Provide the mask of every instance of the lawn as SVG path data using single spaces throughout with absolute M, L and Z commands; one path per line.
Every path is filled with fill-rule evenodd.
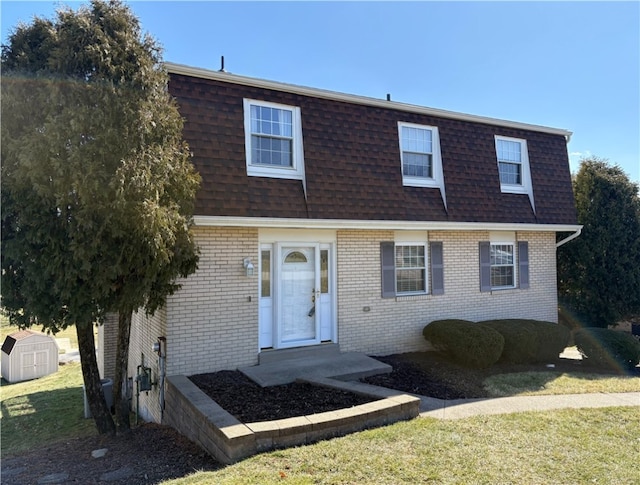
M 638 451 L 640 444 L 640 414 L 637 408 L 576 409 L 545 412 L 533 412 L 494 416 L 483 416 L 452 421 L 441 421 L 429 418 L 420 418 L 311 445 L 262 454 L 213 472 L 204 472 L 164 483 L 170 485 L 241 484 L 249 483 L 272 484 L 280 483 L 303 484 L 396 484 L 404 483 L 473 484 L 515 483 L 522 484 L 570 484 L 601 483 L 627 485 L 640 483 L 637 467 Z
M 2 455 L 17 453 L 60 440 L 76 437 L 87 436 L 96 432 L 93 420 L 83 418 L 84 406 L 80 363 L 70 363 L 60 367 L 58 372 L 35 380 L 10 384 L 3 380 L 0 401 L 2 436 Z
M 483 386 L 491 397 L 499 397 L 521 395 L 549 395 L 595 393 L 640 392 L 640 377 L 625 375 L 611 376 L 613 375 L 584 372 L 563 373 L 548 371 L 549 372 L 525 372 L 497 375 L 489 377 L 483 382 Z

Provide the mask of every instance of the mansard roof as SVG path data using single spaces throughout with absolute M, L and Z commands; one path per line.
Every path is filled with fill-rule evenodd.
M 184 135 L 193 153 L 193 162 L 202 177 L 202 185 L 197 197 L 195 215 L 204 217 L 284 219 L 316 221 L 364 221 L 549 225 L 571 226 L 577 223 L 566 144 L 571 133 L 566 130 L 440 110 L 245 77 L 173 64 L 166 64 L 170 74 L 169 91 L 176 99 L 185 122 Z M 300 107 L 304 156 L 304 180 L 247 175 L 243 105 L 245 98 Z M 402 179 L 398 133 L 398 121 L 438 127 L 446 199 L 438 188 L 405 186 Z M 535 207 L 526 195 L 501 192 L 495 144 L 496 135 L 526 140 Z

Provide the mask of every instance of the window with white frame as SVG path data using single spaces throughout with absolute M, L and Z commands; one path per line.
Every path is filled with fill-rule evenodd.
M 380 242 L 381 252 L 380 256 L 381 264 L 381 298 L 392 298 L 403 296 L 431 294 L 436 296 L 444 293 L 443 243 L 439 241 L 433 241 L 428 243 L 406 241 L 386 242 Z
M 521 240 L 516 242 L 515 233 L 508 233 L 501 235 L 499 231 L 494 234 L 490 234 L 490 241 L 479 241 L 480 278 L 480 292 L 490 292 L 498 290 L 517 288 L 524 290 L 530 288 L 529 253 L 529 245 L 527 241 Z
M 396 288 L 396 295 L 415 294 L 426 293 L 426 245 L 422 244 L 414 244 L 398 243 L 395 247 Z
M 491 289 L 515 288 L 515 267 L 514 244 L 510 243 L 492 243 L 490 247 L 491 281 Z
M 442 187 L 442 164 L 440 152 L 439 137 L 437 127 L 401 122 L 398 123 L 402 175 L 404 185 L 411 186 Z
M 268 102 L 245 99 L 244 104 L 245 145 L 246 151 L 247 171 L 248 175 L 284 178 L 302 179 L 304 175 L 304 167 L 300 108 Z
M 497 155 L 499 167 L 500 179 L 501 183 L 513 185 L 522 185 L 522 142 L 499 139 L 496 141 L 497 149 Z

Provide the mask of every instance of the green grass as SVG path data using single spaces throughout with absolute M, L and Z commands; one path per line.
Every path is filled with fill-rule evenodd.
M 214 472 L 203 472 L 164 483 L 168 485 L 243 484 L 249 483 L 272 484 L 280 483 L 303 484 L 398 484 L 406 483 L 475 484 L 515 483 L 520 484 L 573 484 L 594 483 L 639 484 L 640 479 L 637 473 L 637 451 L 640 444 L 640 414 L 636 408 L 600 408 L 602 409 L 567 410 L 478 417 L 449 421 L 421 418 L 302 447 L 276 451 L 256 456 Z
M 2 436 L 1 447 L 2 455 L 13 454 L 69 438 L 86 436 L 96 433 L 93 420 L 83 418 L 84 406 L 80 363 L 71 363 L 60 367 L 58 372 L 35 380 L 10 384 L 3 381 L 0 391 L 0 401 Z
M 614 376 L 607 374 L 585 373 L 580 372 L 566 373 L 548 371 L 546 372 L 525 372 L 495 375 L 486 379 L 483 384 L 492 397 L 498 397 L 520 395 L 549 395 L 611 392 L 640 392 L 640 378 L 629 376 Z

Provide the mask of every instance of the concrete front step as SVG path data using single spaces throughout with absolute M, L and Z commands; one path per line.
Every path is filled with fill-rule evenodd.
M 297 351 L 286 354 L 287 358 L 272 361 L 261 359 L 259 365 L 238 369 L 244 374 L 262 387 L 294 383 L 297 379 L 330 378 L 342 380 L 355 380 L 369 376 L 392 372 L 391 366 L 378 361 L 361 353 L 353 352 L 341 353 L 337 345 L 333 349 L 329 348 L 325 351 L 317 353 L 318 349 L 309 348 L 310 352 L 306 353 L 303 349 L 291 349 Z
M 300 347 L 284 349 L 270 350 L 265 350 L 259 353 L 259 364 L 261 365 L 293 359 L 304 359 L 320 357 L 334 358 L 340 354 L 339 344 L 333 343 L 327 343 L 306 347 Z

